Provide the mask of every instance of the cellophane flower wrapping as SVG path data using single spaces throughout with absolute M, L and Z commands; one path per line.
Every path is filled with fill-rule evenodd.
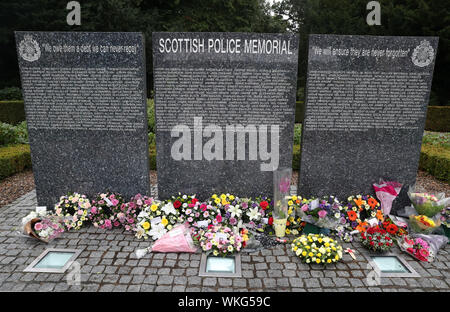
M 32 211 L 26 216 L 22 218 L 20 227 L 22 230 L 22 232 L 23 234 L 28 236 L 26 229 L 27 224 L 29 224 L 31 220 L 36 219 L 36 218 L 41 219 L 46 216 L 47 216 L 47 212 L 46 210 L 43 210 L 39 211 Z
M 448 228 L 450 228 L 450 206 L 442 210 L 441 213 L 440 219 L 442 224 Z
M 302 221 L 309 223 L 318 227 L 324 228 L 332 230 L 336 230 L 336 229 L 340 223 L 341 216 L 340 211 L 342 206 L 336 197 L 332 196 L 328 196 L 320 199 L 314 199 L 307 202 L 302 205 L 297 211 Z
M 189 226 L 186 224 L 181 224 L 176 226 L 171 230 L 165 234 L 154 243 L 152 247 L 152 252 L 161 252 L 165 253 L 170 252 L 183 252 L 194 253 L 198 250 L 195 246 L 191 236 Z
M 410 187 L 408 193 L 409 198 L 417 212 L 421 215 L 424 215 L 428 217 L 433 217 L 437 214 L 441 212 L 444 208 L 450 205 L 450 197 L 445 197 L 445 193 L 431 193 L 416 191 L 414 187 Z
M 430 234 L 438 228 L 440 227 L 441 223 L 440 219 L 440 215 L 438 215 L 432 218 L 430 218 L 425 215 L 411 215 L 409 218 L 409 231 L 413 233 L 424 234 Z
M 274 204 L 273 217 L 276 219 L 288 219 L 288 200 L 290 192 L 290 187 L 292 172 L 292 168 L 280 168 L 273 172 L 274 192 Z
M 398 244 L 401 250 L 407 253 L 413 257 L 421 261 L 426 262 L 433 262 L 440 248 L 446 245 L 449 240 L 446 236 L 438 235 L 412 234 L 397 238 Z
M 395 199 L 401 191 L 402 185 L 401 183 L 393 181 L 385 181 L 382 179 L 380 179 L 378 184 L 374 182 L 373 186 L 377 197 L 380 201 L 382 210 L 384 215 L 389 215 L 392 208 L 392 204 Z
M 39 239 L 40 239 L 46 242 L 49 242 L 58 237 L 64 232 L 64 226 L 62 218 L 54 215 L 48 215 L 44 217 L 39 221 L 33 224 L 33 229 L 34 233 L 38 235 Z
M 21 226 L 22 230 L 22 234 L 31 237 L 33 237 L 47 243 L 56 238 L 60 236 L 64 231 L 63 218 L 49 213 L 45 210 L 36 211 L 32 211 L 26 216 L 22 219 Z

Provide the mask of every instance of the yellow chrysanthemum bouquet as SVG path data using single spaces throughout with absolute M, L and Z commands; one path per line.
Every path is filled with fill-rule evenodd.
M 322 234 L 310 234 L 308 235 L 303 235 L 297 238 L 292 242 L 291 247 L 293 252 L 305 263 L 310 263 L 323 264 L 323 265 L 335 263 L 342 259 L 343 252 L 343 248 L 338 244 L 333 239 Z

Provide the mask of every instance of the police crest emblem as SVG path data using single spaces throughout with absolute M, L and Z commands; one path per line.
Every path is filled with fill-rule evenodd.
M 23 39 L 19 44 L 19 53 L 22 58 L 27 61 L 31 62 L 35 61 L 39 59 L 41 55 L 41 51 L 39 45 L 37 41 L 33 39 L 31 35 L 25 35 Z
M 425 40 L 422 40 L 420 44 L 415 48 L 411 57 L 413 64 L 419 67 L 424 67 L 430 65 L 434 58 L 434 50 L 429 41 Z

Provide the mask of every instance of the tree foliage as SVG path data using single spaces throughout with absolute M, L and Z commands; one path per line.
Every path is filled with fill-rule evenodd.
M 308 34 L 317 33 L 340 34 L 426 36 L 439 36 L 439 44 L 432 87 L 432 104 L 449 105 L 450 90 L 447 86 L 450 69 L 450 0 L 381 0 L 381 26 L 367 26 L 366 21 L 368 0 L 279 0 L 272 8 L 263 0 L 80 0 L 81 8 L 81 26 L 68 26 L 66 22 L 66 6 L 68 1 L 56 0 L 1 0 L 0 8 L 0 88 L 20 85 L 14 37 L 14 30 L 55 31 L 132 31 L 143 32 L 146 38 L 147 64 L 152 64 L 151 33 L 157 31 L 222 32 L 285 32 L 286 30 L 300 34 L 299 73 L 298 86 L 300 90 L 305 86 L 306 75 Z M 152 90 L 152 65 L 147 65 L 147 73 L 148 91 Z M 274 15 L 269 14 L 269 9 L 273 9 Z
M 156 31 L 223 32 L 284 32 L 286 28 L 286 22 L 279 17 L 272 17 L 268 12 L 268 7 L 263 0 L 155 0 L 91 0 L 79 1 L 81 5 L 81 26 L 67 26 L 66 17 L 69 11 L 65 9 L 68 1 L 54 0 L 31 0 L 27 1 L 3 0 L 0 3 L 0 88 L 20 85 L 16 51 L 15 47 L 14 32 L 18 30 L 37 31 L 128 31 L 143 32 L 146 39 L 146 50 L 147 64 L 152 64 L 151 34 Z M 147 65 L 147 73 L 148 91 L 152 90 L 152 65 Z
M 357 35 L 406 36 L 439 36 L 439 43 L 432 86 L 431 105 L 450 105 L 450 89 L 448 83 L 450 68 L 450 0 L 381 0 L 381 26 L 367 26 L 366 17 L 369 12 L 366 8 L 368 0 L 282 0 L 274 5 L 274 10 L 278 16 L 284 16 L 288 22 L 290 31 L 299 32 L 301 41 L 299 64 L 299 85 L 305 85 L 307 58 L 307 39 L 309 34 L 334 34 Z

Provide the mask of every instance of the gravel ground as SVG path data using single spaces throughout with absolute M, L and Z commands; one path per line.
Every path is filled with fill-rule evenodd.
M 4 206 L 12 202 L 16 199 L 29 192 L 35 188 L 34 179 L 32 171 L 28 170 L 14 175 L 0 181 L 0 207 Z
M 4 206 L 12 202 L 16 199 L 25 194 L 26 194 L 35 188 L 34 178 L 31 170 L 19 173 L 0 181 L 0 207 Z M 417 184 L 429 192 L 445 192 L 448 196 L 450 193 L 450 185 L 442 181 L 436 179 L 432 176 L 425 172 L 419 170 L 417 177 Z M 157 172 L 152 170 L 150 174 L 151 185 L 157 185 Z M 298 178 L 298 171 L 293 171 L 292 184 L 297 186 Z

